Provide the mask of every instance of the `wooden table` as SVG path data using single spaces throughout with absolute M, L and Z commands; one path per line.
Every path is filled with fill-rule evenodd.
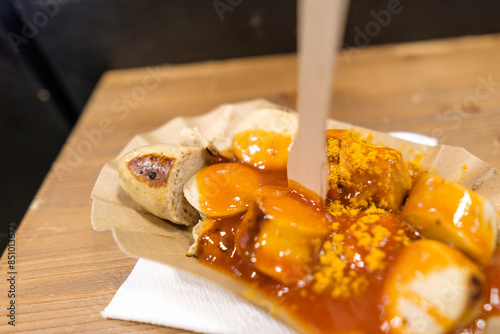
M 137 260 L 123 254 L 116 245 L 110 232 L 94 232 L 90 223 L 91 204 L 90 193 L 103 164 L 114 157 L 135 134 L 150 131 L 177 115 L 193 115 L 202 113 L 222 103 L 262 97 L 293 108 L 296 100 L 296 59 L 294 54 L 173 66 L 154 66 L 147 68 L 107 72 L 102 78 L 76 126 L 20 225 L 15 237 L 15 269 L 9 269 L 5 252 L 0 263 L 1 333 L 10 331 L 52 333 L 110 332 L 114 333 L 155 331 L 167 333 L 184 333 L 184 331 L 129 322 L 103 319 L 100 314 L 132 269 Z M 425 42 L 351 49 L 340 53 L 332 116 L 340 120 L 382 131 L 413 131 L 437 137 L 443 143 L 462 146 L 500 170 L 500 34 Z M 11 300 L 8 296 L 10 271 L 15 271 L 15 299 L 16 313 L 15 328 L 7 324 L 6 310 Z

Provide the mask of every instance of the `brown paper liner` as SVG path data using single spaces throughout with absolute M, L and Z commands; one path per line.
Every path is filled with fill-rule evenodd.
M 94 230 L 112 230 L 116 242 L 124 252 L 132 256 L 145 258 L 169 265 L 200 276 L 223 287 L 229 291 L 262 307 L 299 333 L 307 333 L 304 329 L 283 311 L 276 307 L 264 297 L 243 284 L 201 264 L 195 259 L 185 255 L 193 242 L 192 227 L 179 226 L 165 221 L 150 214 L 136 204 L 120 187 L 117 167 L 119 158 L 131 150 L 140 146 L 159 143 L 171 143 L 178 144 L 181 130 L 187 127 L 196 127 L 203 133 L 225 113 L 232 113 L 235 124 L 251 111 L 264 107 L 280 107 L 265 100 L 258 99 L 239 103 L 222 105 L 207 113 L 199 116 L 186 118 L 180 117 L 175 118 L 154 131 L 135 136 L 114 160 L 104 165 L 91 194 L 93 201 L 91 218 Z M 345 123 L 329 120 L 327 128 L 353 129 L 363 137 L 370 138 L 372 143 L 381 144 L 401 151 L 408 162 L 420 158 L 421 167 L 448 179 L 463 184 L 490 199 L 500 213 L 500 174 L 492 166 L 477 158 L 462 148 L 444 145 L 432 147 L 405 141 L 386 134 L 372 131 Z

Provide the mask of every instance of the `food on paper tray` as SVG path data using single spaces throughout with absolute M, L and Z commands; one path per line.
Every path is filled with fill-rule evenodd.
M 181 145 L 157 145 L 139 148 L 120 159 L 119 170 L 122 187 L 138 204 L 153 214 L 178 224 L 197 224 L 193 229 L 195 242 L 188 253 L 204 264 L 244 282 L 290 314 L 308 333 L 446 333 L 461 329 L 479 333 L 484 330 L 489 317 L 500 314 L 500 305 L 496 304 L 492 292 L 500 290 L 500 253 L 497 245 L 498 213 L 488 199 L 474 191 L 406 161 L 399 150 L 371 143 L 350 129 L 330 129 L 325 132 L 325 151 L 329 165 L 329 191 L 325 199 L 286 177 L 287 154 L 297 129 L 297 114 L 276 108 L 255 110 L 241 119 L 224 118 L 209 131 L 202 133 L 196 128 L 184 129 L 181 134 Z

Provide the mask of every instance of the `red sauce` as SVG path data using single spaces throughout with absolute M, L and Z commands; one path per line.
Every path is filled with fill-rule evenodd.
M 363 294 L 351 297 L 345 300 L 334 300 L 328 292 L 318 294 L 312 290 L 311 281 L 303 287 L 286 286 L 256 270 L 250 262 L 242 260 L 236 249 L 233 238 L 242 216 L 234 216 L 229 218 L 211 219 L 211 226 L 200 238 L 198 249 L 198 257 L 201 262 L 217 270 L 238 278 L 253 288 L 265 294 L 276 305 L 286 310 L 313 333 L 337 333 L 352 330 L 360 330 L 367 333 L 377 333 L 377 329 L 382 326 L 383 307 L 381 303 L 382 287 L 384 272 L 378 272 L 374 275 L 369 276 L 370 287 Z
M 273 303 L 286 311 L 312 333 L 342 333 L 356 330 L 363 333 L 388 333 L 388 328 L 384 326 L 383 285 L 387 270 L 391 268 L 390 264 L 397 254 L 398 247 L 392 243 L 386 251 L 390 254 L 386 262 L 386 269 L 372 273 L 363 272 L 369 283 L 369 287 L 360 295 L 353 295 L 346 299 L 333 299 L 329 292 L 318 293 L 314 291 L 310 280 L 303 287 L 287 286 L 259 272 L 249 261 L 243 260 L 236 249 L 234 235 L 243 215 L 210 219 L 210 228 L 204 231 L 199 240 L 198 253 L 199 261 L 214 269 L 234 277 L 267 296 Z M 498 299 L 500 292 L 500 248 L 497 249 L 491 264 L 484 269 L 487 279 L 486 291 L 490 293 L 486 298 L 486 302 L 481 316 L 468 327 L 469 333 L 481 333 L 482 325 L 480 321 L 494 315 L 500 315 L 500 303 Z
M 319 293 L 313 290 L 313 277 L 309 276 L 299 285 L 286 285 L 262 273 L 254 266 L 252 262 L 242 258 L 236 247 L 234 238 L 240 224 L 246 212 L 220 218 L 208 218 L 199 239 L 197 250 L 199 261 L 217 270 L 239 279 L 268 297 L 276 305 L 284 309 L 312 333 L 336 333 L 356 330 L 368 333 L 382 333 L 383 318 L 382 293 L 383 279 L 388 266 L 382 270 L 376 270 L 371 273 L 354 261 L 350 264 L 356 272 L 365 277 L 369 285 L 361 294 L 352 294 L 349 298 L 337 299 L 332 298 L 330 291 L 326 290 Z M 261 184 L 266 185 L 284 186 L 284 173 L 264 171 L 260 170 Z M 401 245 L 389 240 L 384 246 L 384 250 L 387 254 L 386 263 L 392 261 Z M 356 246 L 356 240 L 348 237 L 345 242 L 345 248 L 363 258 L 366 254 Z M 339 222 L 339 232 L 345 232 L 352 224 L 352 218 L 346 217 L 334 218 L 330 217 L 331 221 Z M 396 231 L 399 221 L 395 215 L 390 215 L 390 219 L 383 218 L 382 222 L 392 233 Z M 282 208 L 287 211 L 295 208 Z M 221 201 L 228 200 L 221 196 Z M 326 212 L 324 208 L 318 208 Z
M 243 206 L 244 210 L 236 210 L 232 214 L 209 218 L 205 222 L 198 243 L 197 252 L 199 261 L 208 266 L 240 280 L 266 296 L 277 306 L 285 310 L 311 333 L 341 333 L 350 332 L 373 333 L 386 333 L 391 332 L 385 317 L 383 286 L 385 278 L 391 269 L 391 264 L 405 244 L 401 237 L 407 241 L 415 238 L 414 232 L 404 228 L 397 214 L 380 214 L 381 220 L 367 227 L 371 230 L 376 224 L 385 227 L 390 237 L 385 237 L 379 248 L 384 251 L 383 267 L 370 270 L 366 252 L 359 246 L 359 238 L 346 232 L 353 224 L 353 217 L 343 216 L 337 218 L 327 217 L 328 222 L 338 222 L 337 227 L 332 227 L 328 233 L 330 239 L 337 233 L 346 233 L 342 243 L 347 252 L 353 255 L 351 259 L 344 259 L 351 271 L 364 278 L 367 286 L 358 293 L 352 293 L 342 298 L 333 298 L 331 291 L 327 289 L 319 291 L 314 288 L 315 277 L 312 271 L 300 281 L 289 284 L 285 284 L 274 276 L 264 274 L 249 257 L 241 252 L 241 246 L 236 245 L 235 237 L 249 207 L 247 202 L 238 195 L 239 207 Z M 245 180 L 219 196 L 209 197 L 200 192 L 200 203 L 209 200 L 211 206 L 223 211 L 233 188 L 246 189 L 253 195 L 258 187 L 267 186 L 286 187 L 286 170 L 266 169 L 257 164 L 252 173 L 256 173 L 257 177 L 246 174 Z M 481 320 L 492 315 L 500 315 L 500 251 L 498 247 L 490 264 L 484 268 L 487 285 L 486 290 L 490 293 L 480 318 L 467 328 L 481 333 Z M 305 198 L 314 209 L 329 215 L 323 207 L 318 207 L 317 198 L 310 198 Z M 198 182 L 203 183 L 210 177 L 205 171 L 198 175 Z M 313 256 L 311 268 L 318 264 L 321 252 Z M 293 212 L 294 207 L 284 207 L 283 210 Z M 227 182 L 227 179 L 219 179 L 219 183 Z M 326 238 L 318 238 L 318 242 L 324 242 Z M 207 207 L 208 212 L 213 212 L 211 207 Z

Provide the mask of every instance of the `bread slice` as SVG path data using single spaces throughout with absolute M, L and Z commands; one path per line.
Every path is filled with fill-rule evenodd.
M 188 203 L 183 194 L 183 188 L 188 179 L 206 164 L 209 158 L 209 154 L 205 149 L 197 147 L 187 147 L 170 144 L 156 144 L 135 149 L 123 156 L 119 161 L 118 167 L 119 171 L 120 185 L 129 196 L 140 206 L 154 215 L 177 224 L 190 226 L 197 222 L 199 218 L 198 211 Z

